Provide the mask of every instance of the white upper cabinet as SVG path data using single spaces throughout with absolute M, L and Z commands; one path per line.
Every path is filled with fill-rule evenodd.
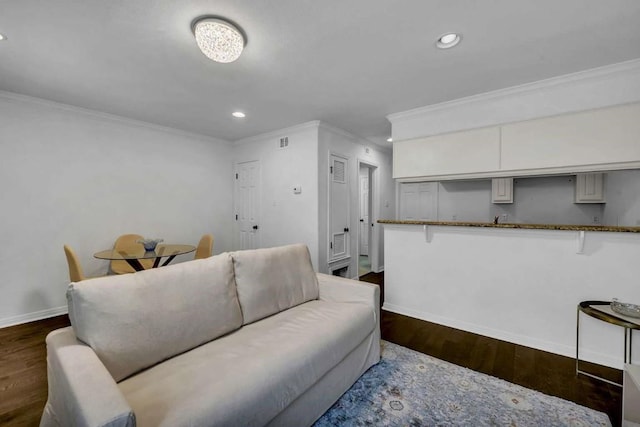
M 492 203 L 499 204 L 506 204 L 514 202 L 513 193 L 513 178 L 493 178 L 492 181 Z
M 397 142 L 393 144 L 393 178 L 438 177 L 450 175 L 474 174 L 499 170 L 499 161 L 500 139 L 498 127 L 486 128 Z
M 575 188 L 575 203 L 605 203 L 604 188 L 604 173 L 584 173 L 576 175 Z
M 640 162 L 640 104 L 626 105 L 515 123 L 502 126 L 501 170 L 532 170 L 577 167 L 583 170 L 593 165 L 597 168 L 592 170 L 603 170 L 607 164 L 619 170 L 621 165 Z
M 401 181 L 461 179 L 466 178 L 497 177 L 604 171 L 609 170 L 640 168 L 640 103 L 636 103 L 485 128 L 403 141 L 393 142 L 393 177 Z

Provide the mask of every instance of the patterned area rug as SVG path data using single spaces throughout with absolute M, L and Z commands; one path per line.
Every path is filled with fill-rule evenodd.
M 559 398 L 546 395 L 491 376 L 467 369 L 391 343 L 382 341 L 382 361 L 371 368 L 315 423 L 314 427 L 343 426 L 571 426 L 611 426 L 608 415 Z

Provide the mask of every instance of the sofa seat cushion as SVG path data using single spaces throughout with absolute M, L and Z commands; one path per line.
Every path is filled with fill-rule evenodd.
M 91 347 L 116 381 L 173 356 L 198 346 L 236 329 L 242 325 L 242 317 L 235 287 L 232 262 L 228 253 L 217 256 L 130 274 L 103 277 L 70 284 L 67 293 L 70 320 L 76 336 Z
M 231 253 L 234 265 L 235 278 L 239 300 L 243 314 L 244 324 L 248 324 L 284 310 L 311 300 L 318 299 L 319 294 L 318 281 L 312 265 L 308 248 L 301 244 L 270 248 L 239 251 Z
M 237 331 L 159 364 L 120 383 L 119 387 L 135 413 L 138 426 L 257 426 L 266 424 L 356 348 L 376 327 L 373 309 L 363 304 L 326 302 L 316 300 L 295 307 L 241 328 Z

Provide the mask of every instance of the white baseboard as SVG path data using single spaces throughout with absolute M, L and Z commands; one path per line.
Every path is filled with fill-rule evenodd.
M 2 328 L 16 325 L 30 322 L 56 316 L 66 314 L 68 313 L 68 308 L 67 305 L 53 308 L 24 314 L 16 316 L 0 319 L 0 328 Z
M 576 356 L 576 350 L 574 346 L 541 340 L 522 335 L 494 329 L 471 323 L 444 317 L 412 309 L 402 307 L 392 304 L 384 303 L 382 307 L 383 310 L 454 328 L 532 348 L 572 358 Z M 607 355 L 588 350 L 580 350 L 580 359 L 594 363 L 618 369 L 623 369 L 623 362 Z

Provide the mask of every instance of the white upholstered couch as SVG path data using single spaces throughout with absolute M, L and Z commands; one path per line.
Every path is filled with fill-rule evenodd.
M 301 426 L 313 424 L 380 356 L 379 290 L 376 285 L 314 273 L 306 245 L 292 245 L 274 248 L 235 252 L 126 275 L 104 277 L 70 284 L 67 294 L 72 327 L 52 331 L 46 339 L 49 395 L 40 426 Z

